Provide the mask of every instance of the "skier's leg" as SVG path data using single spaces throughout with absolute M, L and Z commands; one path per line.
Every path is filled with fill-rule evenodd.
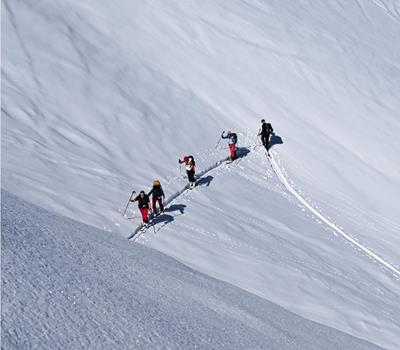
M 144 208 L 144 213 L 145 221 L 144 219 L 145 223 L 148 223 L 149 219 L 149 218 L 148 214 L 149 210 L 148 208 Z
M 195 181 L 194 176 L 194 171 L 188 171 L 187 173 L 188 175 L 188 179 L 190 183 L 194 182 Z
M 262 144 L 265 146 L 263 147 L 267 147 L 267 140 L 266 142 L 267 138 L 265 134 L 262 134 L 261 140 L 262 138 Z
M 156 215 L 157 211 L 156 204 L 157 198 L 153 195 L 152 199 L 152 203 L 153 215 Z
M 161 213 L 162 212 L 164 212 L 164 206 L 162 201 L 162 197 L 159 197 L 158 200 Z
M 142 217 L 143 222 L 146 223 L 148 222 L 148 208 L 141 208 L 139 209 Z
M 236 146 L 237 145 L 233 144 L 231 145 L 230 146 L 231 156 L 232 160 L 236 159 Z
M 233 161 L 235 158 L 235 146 L 234 144 L 230 144 L 229 146 L 230 152 L 230 156 Z

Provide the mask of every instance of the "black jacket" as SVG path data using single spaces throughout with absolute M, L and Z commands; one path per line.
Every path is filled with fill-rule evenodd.
M 260 135 L 264 135 L 271 134 L 273 131 L 272 125 L 269 123 L 264 123 L 262 124 L 262 128 L 260 134 Z
M 143 199 L 139 194 L 134 200 L 130 200 L 133 201 L 131 202 L 138 201 L 138 208 L 142 209 L 151 207 L 149 205 L 150 201 L 149 197 L 146 193 L 143 197 Z
M 161 186 L 153 186 L 152 190 L 148 193 L 148 196 L 153 195 L 153 197 L 158 198 L 163 197 L 165 196 L 163 190 Z

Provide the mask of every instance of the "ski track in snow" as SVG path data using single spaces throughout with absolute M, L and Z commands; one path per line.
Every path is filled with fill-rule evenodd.
M 303 205 L 309 210 L 318 218 L 337 233 L 341 235 L 345 239 L 354 245 L 365 253 L 370 257 L 384 266 L 388 269 L 393 273 L 395 277 L 400 278 L 400 270 L 391 264 L 386 261 L 370 249 L 358 242 L 327 218 L 319 212 L 311 205 L 291 186 L 286 178 L 275 160 L 274 156 L 271 154 L 270 160 L 273 169 L 278 178 L 288 191 Z
M 400 278 L 400 270 L 396 267 L 383 259 L 369 248 L 362 244 L 343 231 L 343 229 L 334 224 L 331 219 L 323 215 L 319 212 L 300 195 L 289 182 L 286 178 L 282 170 L 279 166 L 273 155 L 277 153 L 271 151 L 268 159 L 272 169 L 283 188 L 293 196 L 300 204 L 306 208 L 321 221 L 316 220 L 320 223 L 324 222 L 335 234 L 339 234 L 343 238 L 348 241 L 369 257 L 374 261 L 379 263 L 392 272 L 394 277 L 398 279 Z M 156 231 L 155 227 L 158 223 L 157 222 L 151 225 L 146 229 L 135 234 L 135 231 L 139 229 L 141 225 L 138 226 L 128 238 L 136 242 L 140 237 L 144 236 L 148 229 L 152 227 L 155 234 L 165 227 L 170 222 L 162 222 L 158 229 Z M 227 157 L 216 162 L 199 173 L 196 178 L 198 180 L 208 173 L 219 168 L 226 163 L 230 159 Z M 167 199 L 164 204 L 166 208 L 190 189 L 187 184 L 186 186 L 169 197 Z M 240 161 L 248 154 L 246 153 L 239 157 L 234 163 L 237 167 L 240 163 Z M 253 144 L 250 148 L 254 151 L 258 147 Z M 192 227 L 197 232 L 202 233 L 201 231 Z M 149 238 L 145 238 L 146 243 Z M 219 209 L 216 206 L 214 209 Z
M 196 181 L 200 180 L 202 177 L 211 171 L 219 167 L 223 164 L 227 164 L 225 162 L 229 160 L 229 156 L 216 162 L 199 173 L 196 177 Z M 180 190 L 175 192 L 174 194 L 167 198 L 164 203 L 164 207 L 167 208 L 167 206 L 171 204 L 188 190 L 189 190 L 189 186 L 188 183 L 185 187 Z M 139 224 L 133 232 L 133 233 L 128 236 L 128 239 L 132 239 L 135 241 L 146 231 L 151 227 L 155 228 L 153 227 L 158 223 L 154 223 L 149 226 L 145 231 L 136 233 L 135 232 L 142 226 L 140 225 Z M 158 232 L 161 228 L 165 226 L 166 223 L 163 223 L 160 228 L 156 231 L 154 232 Z M 238 161 L 243 158 L 246 154 L 245 154 L 238 159 Z

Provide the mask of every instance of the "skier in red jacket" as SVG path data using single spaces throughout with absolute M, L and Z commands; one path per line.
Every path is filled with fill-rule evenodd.
M 178 161 L 180 164 L 184 163 L 185 165 L 186 170 L 188 178 L 190 188 L 194 188 L 196 184 L 195 177 L 195 162 L 193 156 L 185 156 L 182 161 L 180 158 Z

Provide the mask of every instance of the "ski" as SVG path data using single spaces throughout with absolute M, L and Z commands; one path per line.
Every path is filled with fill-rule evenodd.
M 135 237 L 139 232 L 145 228 L 145 224 L 141 223 L 143 224 L 141 224 L 132 232 L 130 236 L 128 236 L 128 238 L 129 240 Z
M 128 238 L 129 240 L 144 233 L 151 227 L 155 225 L 154 220 L 158 217 L 164 213 L 162 212 L 158 212 L 157 214 L 153 214 L 149 220 L 148 223 L 141 223 L 132 233 Z

